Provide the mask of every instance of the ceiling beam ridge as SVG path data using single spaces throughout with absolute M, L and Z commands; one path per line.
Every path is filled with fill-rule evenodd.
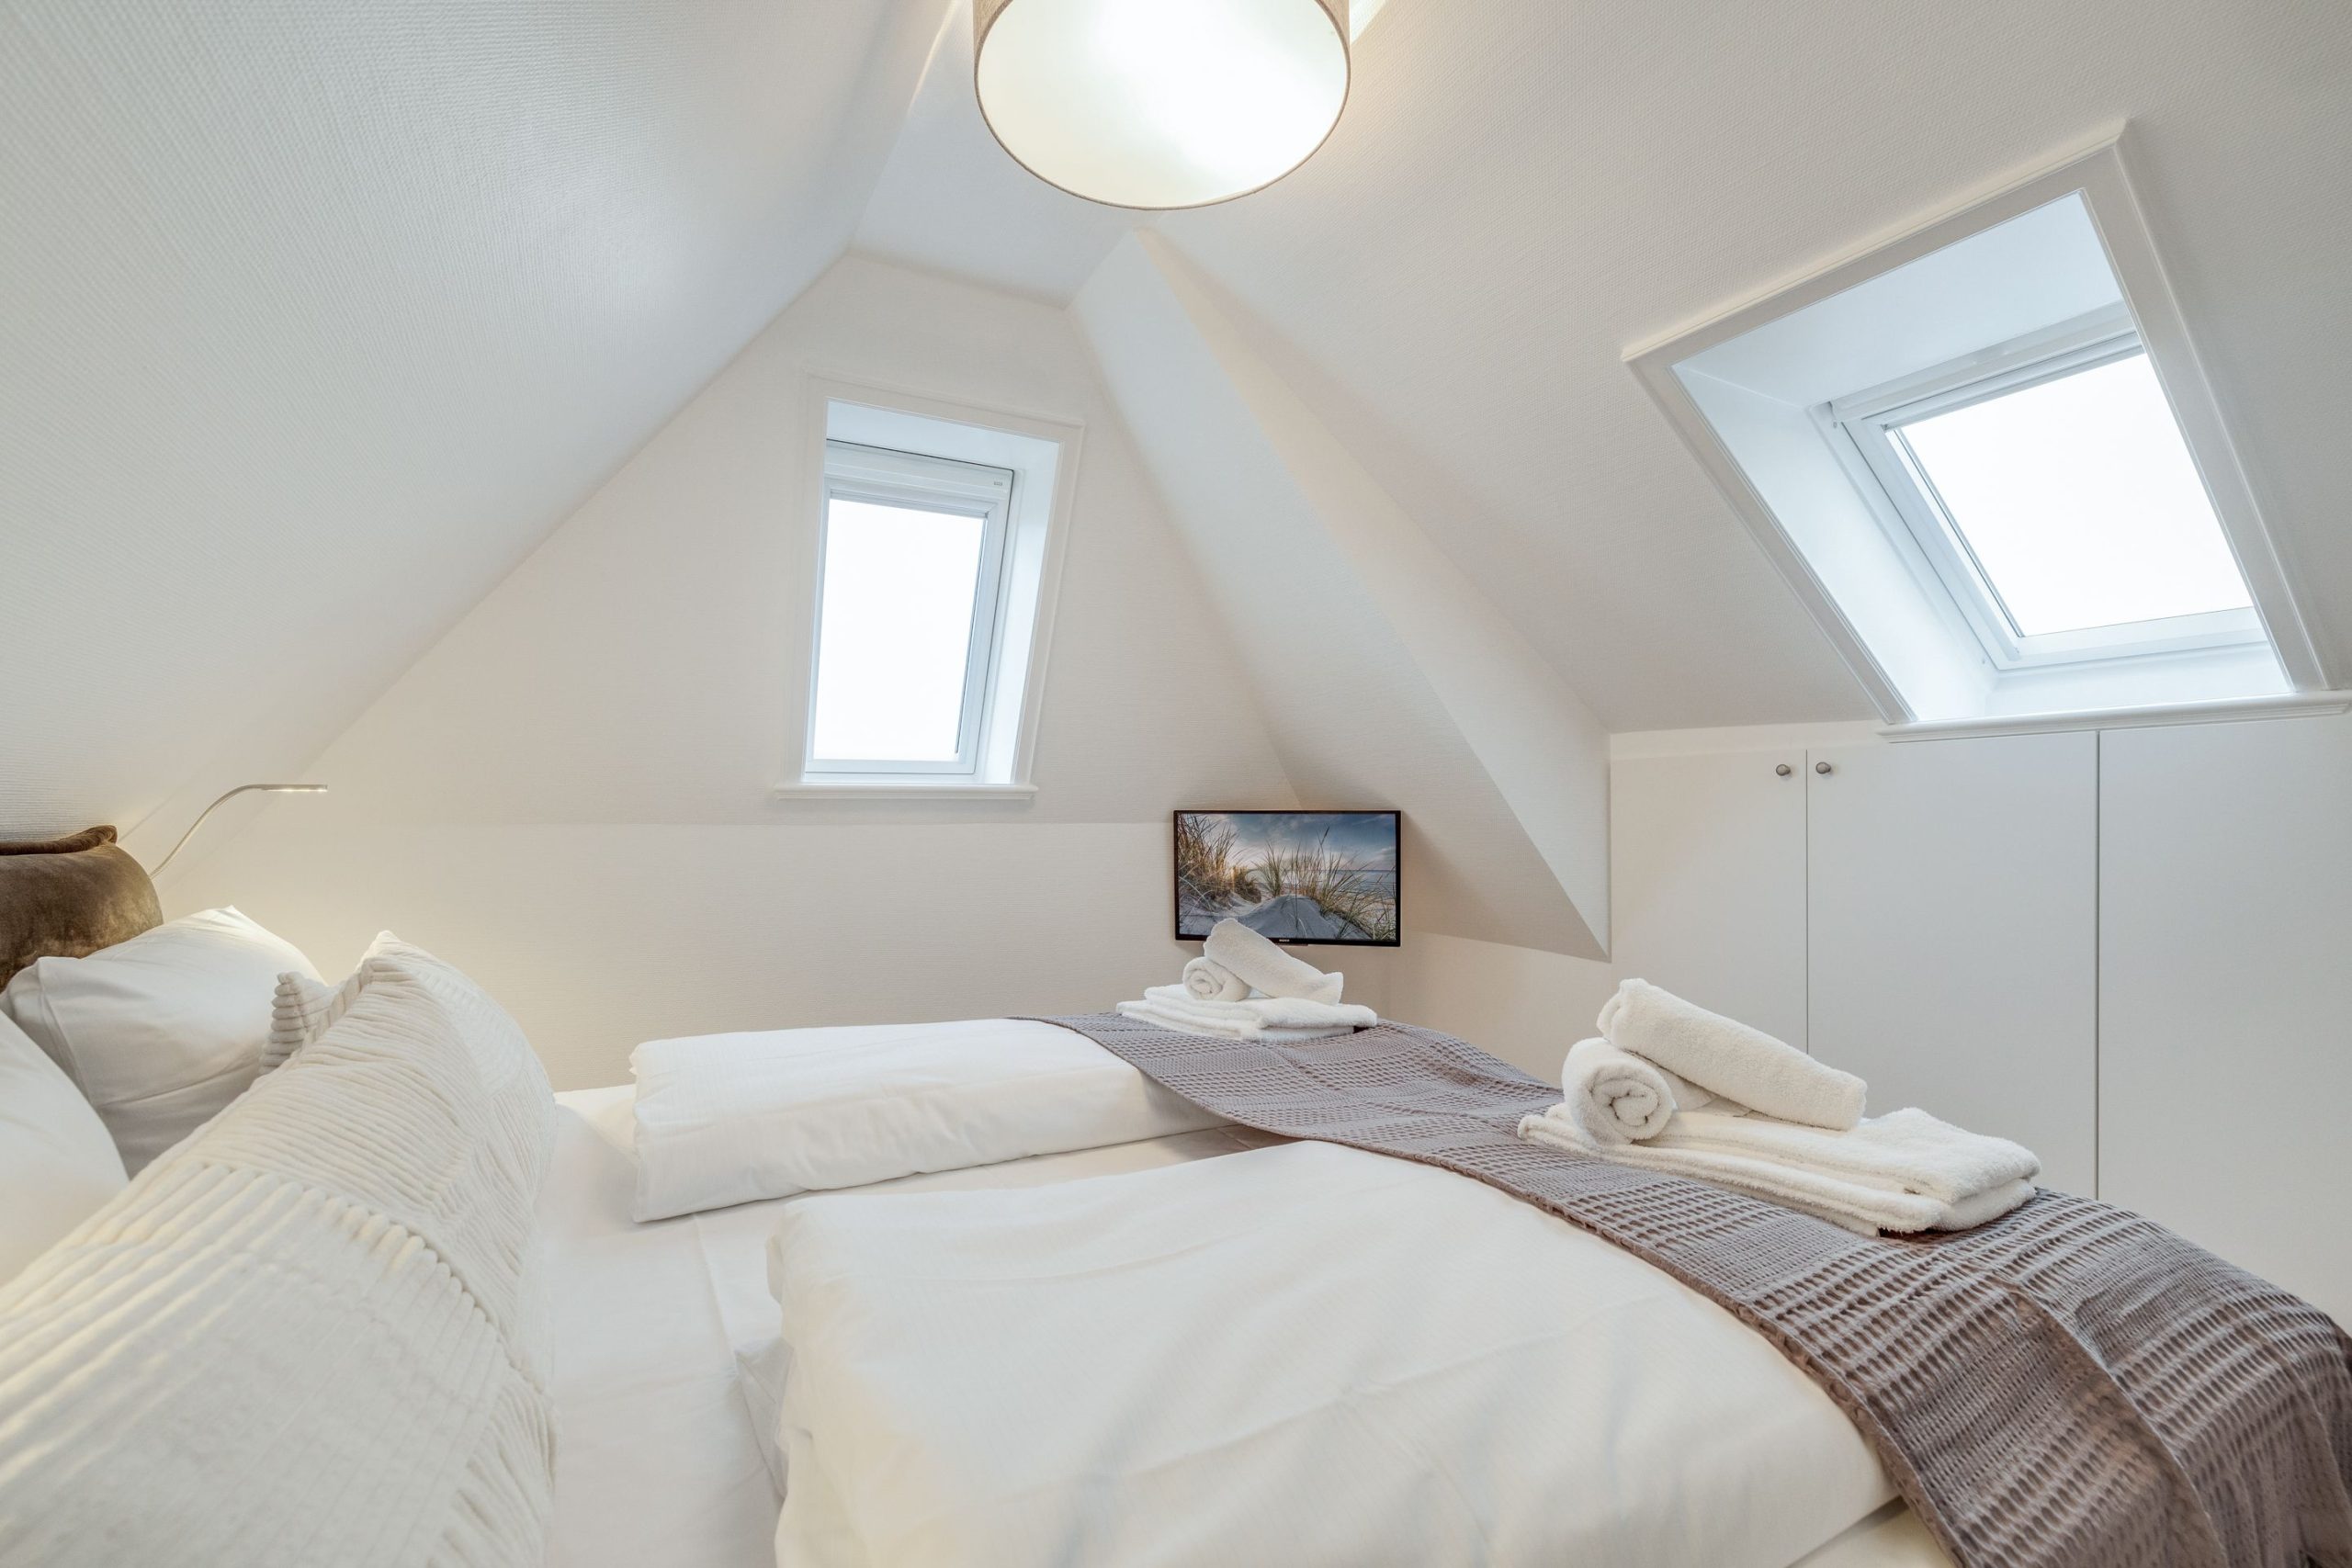
M 1594 957 L 1608 944 L 1607 732 L 1577 693 L 1370 475 L 1318 416 L 1261 355 L 1161 238 L 1146 231 L 1124 243 L 1079 298 L 1076 308 L 1117 396 L 1123 380 L 1107 360 L 1122 353 L 1120 314 L 1149 311 L 1159 323 L 1181 321 L 1189 362 L 1213 364 L 1215 380 L 1193 403 L 1204 438 L 1187 450 L 1255 447 L 1243 493 L 1258 515 L 1268 571 L 1290 571 L 1289 586 L 1261 585 L 1261 605 L 1295 590 L 1369 611 L 1428 693 L 1444 728 L 1515 821 L 1519 855 L 1532 848 L 1577 928 L 1548 944 Z M 1208 554 L 1233 545 L 1229 525 L 1204 521 L 1193 476 L 1167 469 L 1197 467 L 1172 438 L 1155 455 L 1150 421 L 1180 418 L 1170 409 L 1122 411 L 1169 495 L 1171 512 L 1192 535 L 1222 528 Z M 1259 668 L 1259 680 L 1272 684 L 1287 679 L 1285 670 Z M 1300 581 L 1305 571 L 1344 578 L 1344 583 Z M 1476 830 L 1488 849 L 1499 842 L 1489 827 Z M 1213 558 L 1204 575 L 1219 575 Z

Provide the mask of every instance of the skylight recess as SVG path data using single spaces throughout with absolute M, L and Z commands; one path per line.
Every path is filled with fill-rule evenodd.
M 2308 711 L 2335 699 L 2134 196 L 2113 138 L 1812 275 L 1628 355 L 1628 359 L 1892 726 L 1902 736 L 2056 728 L 2086 720 L 2146 723 L 2186 713 Z
M 1909 471 L 1938 507 L 1983 575 L 2016 636 L 2025 637 L 2250 608 L 2253 600 L 2144 352 L 2134 349 L 2114 359 L 1889 427 Z

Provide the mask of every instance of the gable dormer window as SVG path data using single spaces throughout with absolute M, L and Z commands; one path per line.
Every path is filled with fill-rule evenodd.
M 1027 795 L 1041 713 L 1042 682 L 1081 436 L 1077 425 L 1026 414 L 969 409 L 896 391 L 818 380 L 812 446 L 815 547 L 798 776 L 775 786 L 778 795 Z
M 2123 311 L 2102 311 L 2051 333 L 2036 333 L 1897 384 L 1831 401 L 1821 414 L 1867 470 L 1886 523 L 1905 530 L 1961 610 L 1991 664 L 2007 671 L 2075 660 L 2261 644 L 2266 637 L 2249 590 L 2136 329 Z

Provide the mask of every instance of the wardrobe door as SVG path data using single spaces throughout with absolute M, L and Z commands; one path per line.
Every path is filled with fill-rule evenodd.
M 1798 749 L 1781 751 L 1619 759 L 1611 765 L 1612 958 L 1618 975 L 1638 976 L 1802 1046 L 1805 1043 L 1804 756 Z
M 1808 757 L 1809 1010 L 1813 1055 L 1866 1078 L 1872 1114 L 1913 1105 L 1965 1128 L 2018 1140 L 2041 1156 L 2044 1185 L 2089 1195 L 2096 1179 L 2098 737 L 2088 732 L 1865 745 L 1815 750 Z
M 2352 1323 L 2352 1231 L 2341 1209 L 2352 1188 L 2352 716 L 2111 731 L 2102 739 L 2101 1196 L 2141 1212 Z

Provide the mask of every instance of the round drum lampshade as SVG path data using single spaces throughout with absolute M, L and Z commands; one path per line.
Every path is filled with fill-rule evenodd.
M 1350 86 L 1346 0 L 975 0 L 977 90 L 982 115 L 1005 150 L 1038 177 L 1089 200 L 1129 208 L 1168 209 L 1218 203 L 1260 189 L 1296 168 L 1324 142 L 1340 117 Z

